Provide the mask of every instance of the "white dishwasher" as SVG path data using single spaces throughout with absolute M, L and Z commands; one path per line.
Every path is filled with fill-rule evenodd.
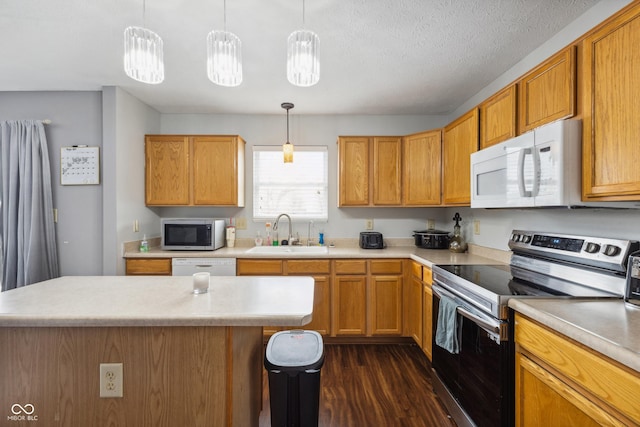
M 211 276 L 236 276 L 236 258 L 172 258 L 172 276 L 189 276 L 195 273 L 202 272 L 209 272 Z

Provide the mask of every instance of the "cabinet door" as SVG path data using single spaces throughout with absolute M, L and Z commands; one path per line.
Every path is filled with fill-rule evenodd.
M 432 288 L 430 282 L 423 282 L 423 325 L 422 329 L 423 333 L 422 346 L 423 351 L 431 362 L 432 359 L 432 345 L 433 323 L 432 317 L 433 313 Z
M 333 281 L 332 296 L 333 303 L 332 322 L 332 335 L 353 335 L 364 336 L 366 332 L 366 276 L 335 276 Z
M 441 201 L 441 167 L 442 151 L 441 130 L 434 130 L 405 137 L 403 143 L 403 206 L 416 206 L 439 205 Z
M 368 335 L 402 335 L 402 287 L 403 281 L 402 276 L 371 276 L 370 283 L 371 289 L 369 293 L 369 299 L 368 303 L 370 324 L 368 330 Z
M 478 119 L 478 109 L 475 108 L 445 127 L 443 141 L 443 205 L 470 206 L 470 155 L 478 149 L 479 124 Z
M 253 259 L 237 259 L 237 265 L 236 267 L 238 276 L 253 275 L 283 275 L 283 261 L 278 259 L 263 260 Z
M 481 126 L 480 139 L 480 149 L 482 149 L 502 142 L 517 135 L 517 105 L 516 107 L 517 94 L 516 85 L 512 84 L 494 95 L 482 103 L 480 107 L 480 122 Z
M 516 427 L 535 426 L 563 427 L 568 426 L 582 427 L 606 425 L 617 426 L 627 425 L 601 410 L 592 402 L 552 374 L 541 366 L 519 353 L 516 353 Z
M 188 205 L 190 201 L 189 152 L 189 141 L 187 137 L 176 135 L 147 135 L 145 139 L 145 204 L 150 205 Z
M 640 44 L 640 6 L 636 5 L 588 37 L 584 41 L 583 71 L 585 84 L 583 110 L 583 200 L 640 200 L 640 171 L 636 155 L 640 138 L 640 122 L 638 122 L 640 91 L 640 53 L 637 48 Z
M 407 330 L 405 334 L 412 338 L 419 346 L 423 346 L 423 334 L 422 330 L 423 326 L 423 287 L 421 278 L 412 274 L 407 285 L 405 304 L 406 304 L 405 310 Z
M 330 333 L 331 311 L 330 286 L 330 281 L 328 276 L 314 276 L 315 284 L 313 314 L 313 320 L 308 324 L 304 326 L 304 329 L 310 330 L 314 330 L 323 335 L 327 335 Z
M 396 206 L 401 204 L 402 200 L 401 168 L 402 150 L 402 137 L 374 137 L 373 142 L 373 205 L 379 205 Z
M 244 206 L 244 183 L 242 178 L 244 174 L 243 166 L 244 162 L 244 141 L 235 136 L 198 136 L 192 138 L 193 205 Z
M 339 173 L 338 206 L 366 206 L 370 204 L 369 185 L 370 182 L 369 175 L 370 162 L 369 137 L 341 137 L 338 139 L 339 151 Z
M 524 76 L 519 83 L 519 116 L 520 134 L 539 126 L 560 119 L 575 116 L 576 69 L 575 62 L 575 46 L 570 46 L 549 59 Z

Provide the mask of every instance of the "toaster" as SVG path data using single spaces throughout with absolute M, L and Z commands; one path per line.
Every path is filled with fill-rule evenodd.
M 365 249 L 382 249 L 385 247 L 382 234 L 379 232 L 360 232 L 360 237 L 359 242 L 360 248 Z

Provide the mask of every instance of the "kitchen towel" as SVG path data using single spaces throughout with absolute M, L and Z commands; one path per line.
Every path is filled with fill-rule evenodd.
M 459 327 L 457 311 L 458 304 L 452 299 L 443 295 L 440 298 L 435 339 L 435 344 L 454 354 L 458 354 L 460 347 Z

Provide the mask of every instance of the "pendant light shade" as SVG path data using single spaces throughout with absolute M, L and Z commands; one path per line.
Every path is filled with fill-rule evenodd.
M 125 29 L 124 36 L 124 68 L 127 75 L 131 78 L 138 81 L 149 84 L 156 84 L 161 83 L 164 79 L 163 46 L 163 42 L 160 36 L 154 32 L 145 28 L 131 26 Z
M 242 68 L 241 41 L 235 34 L 225 31 L 214 31 L 209 32 L 207 39 L 207 74 L 209 79 L 214 83 L 222 86 L 233 87 L 242 84 Z
M 319 52 L 319 38 L 314 32 L 306 30 L 299 30 L 294 32 L 288 37 L 287 48 L 287 77 L 290 83 L 297 86 L 308 87 L 318 83 L 320 75 Z
M 287 111 L 287 139 L 283 147 L 283 155 L 284 163 L 293 163 L 293 156 L 294 146 L 290 143 L 289 138 L 289 110 L 293 108 L 294 104 L 286 102 L 281 104 L 281 107 Z

